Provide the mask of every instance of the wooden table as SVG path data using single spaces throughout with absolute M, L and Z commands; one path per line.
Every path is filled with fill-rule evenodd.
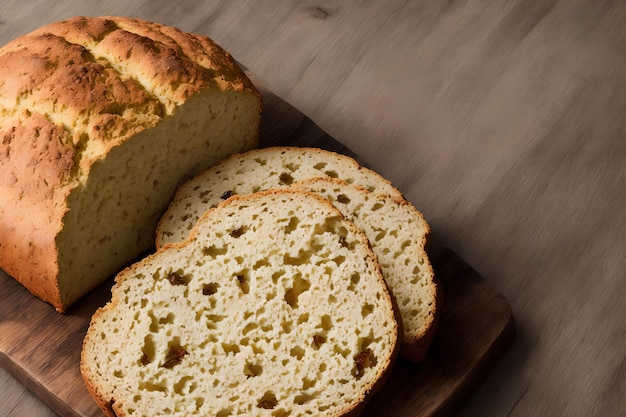
M 514 344 L 456 411 L 459 416 L 595 415 L 626 416 L 626 106 L 626 3 L 589 0 L 440 1 L 258 1 L 113 1 L 87 2 L 75 0 L 11 2 L 0 2 L 0 45 L 47 22 L 77 15 L 134 15 L 208 35 L 228 50 L 276 95 L 291 104 L 393 182 L 424 213 L 437 237 L 505 295 L 515 315 L 517 334 Z M 49 416 L 56 415 L 5 371 L 0 369 L 0 416 Z

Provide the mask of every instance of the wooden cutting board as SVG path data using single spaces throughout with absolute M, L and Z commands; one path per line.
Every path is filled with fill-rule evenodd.
M 398 360 L 387 385 L 367 406 L 363 416 L 439 416 L 452 411 L 477 383 L 479 377 L 486 372 L 505 351 L 514 336 L 513 316 L 507 300 L 475 271 L 452 252 L 434 243 L 430 253 L 435 271 L 443 287 L 444 303 L 439 329 L 425 362 L 417 365 Z M 19 284 L 0 270 L 0 364 L 60 415 L 89 417 L 102 415 L 84 387 L 78 368 L 81 344 L 93 312 L 109 300 L 112 279 L 95 289 L 65 315 L 59 314 L 51 307 L 35 298 Z M 348 154 L 365 164 L 360 158 L 329 136 L 301 113 L 268 91 L 263 91 L 265 107 L 261 135 L 261 146 L 279 145 L 314 146 Z

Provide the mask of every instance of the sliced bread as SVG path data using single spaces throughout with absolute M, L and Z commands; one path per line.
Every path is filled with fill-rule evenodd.
M 107 416 L 218 416 L 243 415 L 266 416 L 334 416 L 357 415 L 367 401 L 384 383 L 399 350 L 401 329 L 398 313 L 366 236 L 328 201 L 311 193 L 279 190 L 232 198 L 204 214 L 186 242 L 168 245 L 119 273 L 112 291 L 112 300 L 94 314 L 85 338 L 81 358 L 81 373 L 90 392 Z
M 401 351 L 402 356 L 414 362 L 420 362 L 424 360 L 437 326 L 440 304 L 440 291 L 430 262 L 424 247 L 431 229 L 420 212 L 403 198 L 376 194 L 338 179 L 326 178 L 317 178 L 301 181 L 291 188 L 315 193 L 325 198 L 338 208 L 346 218 L 350 220 L 366 234 L 377 257 L 387 284 L 397 300 L 404 327 L 404 336 Z
M 347 182 L 357 184 L 373 192 L 392 195 L 401 197 L 400 192 L 387 180 L 377 173 L 358 164 L 354 159 L 344 155 L 316 148 L 296 147 L 271 147 L 250 151 L 232 156 L 198 175 L 181 186 L 177 191 L 167 210 L 162 217 L 157 228 L 156 242 L 157 248 L 169 243 L 184 240 L 201 215 L 208 209 L 215 206 L 232 195 L 247 194 L 268 189 L 287 188 L 296 182 L 307 178 L 320 177 L 339 178 Z

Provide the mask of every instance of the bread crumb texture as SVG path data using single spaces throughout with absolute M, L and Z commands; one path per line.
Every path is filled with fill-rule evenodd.
M 208 209 L 217 205 L 226 198 L 235 195 L 243 195 L 264 190 L 286 188 L 303 179 L 321 177 L 338 178 L 350 183 L 357 184 L 373 192 L 387 194 L 401 197 L 400 192 L 387 180 L 374 171 L 361 166 L 353 159 L 344 155 L 315 148 L 299 147 L 272 147 L 257 149 L 238 155 L 234 155 L 198 175 L 184 184 L 178 189 L 174 198 L 160 221 L 157 233 L 157 245 L 161 246 L 165 244 L 184 240 L 201 215 Z
M 160 221 L 157 230 L 157 246 L 184 240 L 205 210 L 209 209 L 234 196 L 243 195 L 269 189 L 296 189 L 315 193 L 331 202 L 350 220 L 365 232 L 381 265 L 384 277 L 398 302 L 405 328 L 402 356 L 414 362 L 424 361 L 437 326 L 441 300 L 440 290 L 425 248 L 430 228 L 423 216 L 390 182 L 379 174 L 358 164 L 355 160 L 347 156 L 315 148 L 297 147 L 272 147 L 261 149 L 255 149 L 239 155 L 234 155 L 198 175 L 181 186 Z
M 261 106 L 260 96 L 229 54 L 206 37 L 183 32 L 175 28 L 138 19 L 118 17 L 78 17 L 47 25 L 8 43 L 0 49 L 0 188 L 2 198 L 0 209 L 0 266 L 39 296 L 63 311 L 81 295 L 114 273 L 152 245 L 156 223 L 180 182 L 231 154 L 257 146 Z
M 404 338 L 402 355 L 417 363 L 424 359 L 436 328 L 439 310 L 438 289 L 432 267 L 425 249 L 427 237 L 430 233 L 430 228 L 423 216 L 415 207 L 402 198 L 373 193 L 340 180 L 329 178 L 318 178 L 305 180 L 297 184 L 293 188 L 318 194 L 328 200 L 365 233 L 379 262 L 384 278 L 397 300 L 404 327 Z
M 167 246 L 118 275 L 111 302 L 94 315 L 83 346 L 81 368 L 86 384 L 103 409 L 111 409 L 119 416 L 227 416 L 244 415 L 267 416 L 339 416 L 353 411 L 375 391 L 392 365 L 398 350 L 400 327 L 396 319 L 395 308 L 365 235 L 328 202 L 310 193 L 272 191 L 231 199 L 203 216 L 187 242 Z

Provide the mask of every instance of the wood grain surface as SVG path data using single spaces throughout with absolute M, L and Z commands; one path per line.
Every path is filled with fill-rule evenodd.
M 511 350 L 456 413 L 460 416 L 595 415 L 626 416 L 626 171 L 626 3 L 622 0 L 510 0 L 400 1 L 313 0 L 149 1 L 3 0 L 0 4 L 0 44 L 48 22 L 75 15 L 135 15 L 211 36 L 249 68 L 273 92 L 296 107 L 336 139 L 363 157 L 372 167 L 391 179 L 427 217 L 436 236 L 504 294 L 516 317 L 517 338 Z M 13 417 L 55 415 L 6 374 L 0 373 L 0 415 Z

